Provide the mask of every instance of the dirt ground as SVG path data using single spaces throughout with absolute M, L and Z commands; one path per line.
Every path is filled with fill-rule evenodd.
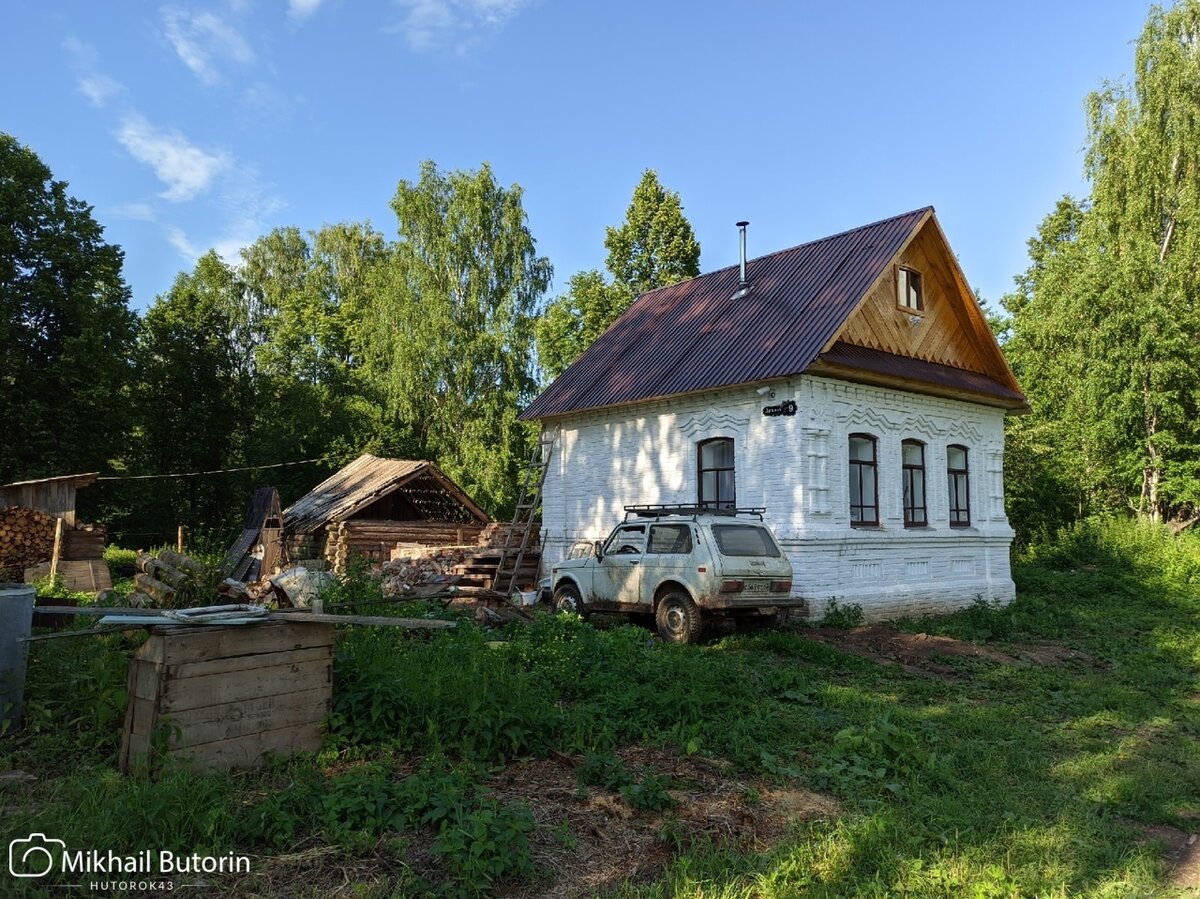
M 670 860 L 681 845 L 701 841 L 748 850 L 763 850 L 781 837 L 790 822 L 833 817 L 840 811 L 834 799 L 801 789 L 778 790 L 760 781 L 740 779 L 719 762 L 646 748 L 631 748 L 618 753 L 629 770 L 645 769 L 671 778 L 676 787 L 670 791 L 677 807 L 661 814 L 634 810 L 618 795 L 593 786 L 579 791 L 574 766 L 581 760 L 564 757 L 530 761 L 509 767 L 489 785 L 505 800 L 537 799 L 532 806 L 538 825 L 532 843 L 533 863 L 553 874 L 553 880 L 511 893 L 524 899 L 589 895 L 628 879 L 653 879 Z M 569 848 L 554 836 L 554 828 L 569 831 L 574 845 Z
M 818 628 L 805 631 L 806 635 L 872 661 L 894 663 L 910 673 L 931 674 L 948 680 L 962 677 L 962 671 L 942 660 L 955 657 L 981 659 L 1004 665 L 1036 664 L 1041 665 L 1058 665 L 1075 661 L 1089 662 L 1090 658 L 1084 653 L 1054 644 L 1038 644 L 1016 645 L 1005 651 L 953 638 L 922 633 L 906 633 L 885 625 L 874 625 L 848 629 Z
M 1175 888 L 1200 890 L 1200 835 L 1188 833 L 1177 828 L 1165 825 L 1151 825 L 1142 827 L 1144 842 L 1158 841 L 1162 844 L 1163 858 L 1172 871 L 1167 881 Z
M 703 842 L 749 850 L 764 850 L 781 838 L 791 823 L 838 816 L 840 808 L 832 798 L 801 789 L 780 789 L 762 780 L 739 778 L 722 762 L 637 746 L 617 753 L 631 773 L 644 770 L 671 778 L 675 807 L 665 812 L 636 811 L 617 793 L 593 786 L 580 790 L 575 770 L 583 758 L 563 755 L 513 764 L 491 778 L 487 786 L 504 802 L 525 802 L 531 809 L 537 826 L 530 836 L 531 859 L 542 876 L 531 882 L 494 883 L 494 894 L 527 899 L 564 899 L 587 896 L 627 880 L 653 880 L 681 848 Z M 432 834 L 405 834 L 403 851 L 394 853 L 383 846 L 366 858 L 348 859 L 334 847 L 317 847 L 255 860 L 253 882 L 241 881 L 222 894 L 248 898 L 270 895 L 321 896 L 353 896 L 366 885 L 398 884 L 407 870 L 434 882 L 441 878 L 431 851 Z

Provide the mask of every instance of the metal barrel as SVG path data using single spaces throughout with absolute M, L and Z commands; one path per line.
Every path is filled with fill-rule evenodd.
M 3 725 L 6 721 L 10 727 L 20 723 L 23 713 L 28 644 L 25 639 L 30 636 L 33 611 L 36 593 L 32 585 L 6 585 L 0 585 L 0 733 L 4 730 Z

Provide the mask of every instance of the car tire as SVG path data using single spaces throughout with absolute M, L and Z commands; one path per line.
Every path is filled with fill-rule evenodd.
M 587 613 L 578 590 L 573 584 L 565 583 L 556 588 L 553 595 L 553 607 L 555 612 L 568 612 L 577 614 L 582 618 L 587 618 Z
M 703 631 L 703 623 L 700 611 L 688 595 L 680 591 L 672 591 L 662 597 L 656 609 L 655 616 L 658 632 L 665 641 L 677 643 L 693 643 L 698 641 Z

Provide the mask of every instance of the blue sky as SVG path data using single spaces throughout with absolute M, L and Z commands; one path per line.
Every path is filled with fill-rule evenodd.
M 95 3 L 6 0 L 0 30 L 0 128 L 34 149 L 76 196 L 92 204 L 109 240 L 123 246 L 135 307 L 144 308 L 211 246 L 227 257 L 273 227 L 368 219 L 390 237 L 396 224 L 388 204 L 400 178 L 413 179 L 427 157 L 443 168 L 472 168 L 489 160 L 501 181 L 522 185 L 532 232 L 555 266 L 556 291 L 579 269 L 604 266 L 603 228 L 620 222 L 643 168 L 656 167 L 664 184 L 679 191 L 702 246 L 703 270 L 737 261 L 736 220 L 747 218 L 752 257 L 932 203 L 972 283 L 994 302 L 1026 265 L 1025 242 L 1060 194 L 1082 191 L 1083 97 L 1105 81 L 1126 78 L 1148 5 L 1128 0 L 1012 0 L 1003 4 L 951 2 L 697 2 L 517 0 L 202 0 L 192 3 Z

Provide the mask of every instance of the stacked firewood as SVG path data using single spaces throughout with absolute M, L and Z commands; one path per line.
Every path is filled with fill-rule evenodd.
M 430 583 L 440 576 L 447 575 L 456 567 L 462 565 L 471 549 L 466 547 L 398 547 L 393 553 L 393 558 L 382 566 L 382 583 L 385 594 L 398 595 L 413 586 Z
M 9 507 L 0 510 L 0 566 L 8 579 L 21 581 L 24 569 L 51 559 L 55 530 L 55 518 L 45 513 L 24 507 Z

